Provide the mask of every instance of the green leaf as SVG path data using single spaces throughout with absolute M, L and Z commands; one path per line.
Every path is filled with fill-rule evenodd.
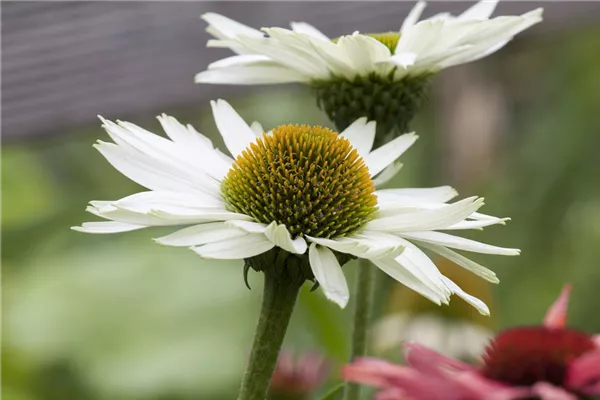
M 321 398 L 320 400 L 341 400 L 343 395 L 343 393 L 344 383 L 342 382 L 336 386 Z

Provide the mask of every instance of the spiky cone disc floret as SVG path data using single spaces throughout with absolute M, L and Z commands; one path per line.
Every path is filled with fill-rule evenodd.
M 344 307 L 349 299 L 348 287 L 341 266 L 351 258 L 366 258 L 388 274 L 437 304 L 448 304 L 451 294 L 457 294 L 484 314 L 489 312 L 484 303 L 468 294 L 441 273 L 420 247 L 436 252 L 488 281 L 498 282 L 493 272 L 450 249 L 514 256 L 520 251 L 483 244 L 438 231 L 473 229 L 504 223 L 506 219 L 477 213 L 484 200 L 474 197 L 448 203 L 457 194 L 451 187 L 375 190 L 374 185 L 392 176 L 399 166 L 397 160 L 418 138 L 413 133 L 405 134 L 374 150 L 376 123 L 361 117 L 339 134 L 326 128 L 297 125 L 280 126 L 267 133 L 257 122 L 249 126 L 227 102 L 221 100 L 211 103 L 216 124 L 233 159 L 215 149 L 211 141 L 193 128 L 165 115 L 158 118 L 169 138 L 160 137 L 130 123 L 102 120 L 114 143 L 99 142 L 96 147 L 118 171 L 150 190 L 113 201 L 93 201 L 87 211 L 110 221 L 85 223 L 74 230 L 92 233 L 117 233 L 157 226 L 188 226 L 154 241 L 164 245 L 188 247 L 204 258 L 246 260 L 246 267 L 262 271 L 275 268 L 279 278 L 296 282 L 315 278 L 327 298 Z

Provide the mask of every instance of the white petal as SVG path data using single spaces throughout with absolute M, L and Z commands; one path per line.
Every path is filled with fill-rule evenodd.
M 148 191 L 144 192 L 140 192 L 110 203 L 117 207 L 136 211 L 137 212 L 147 212 L 165 207 L 169 208 L 198 209 L 205 209 L 210 208 L 225 209 L 225 203 L 220 198 L 202 193 L 185 193 L 166 191 Z
M 430 243 L 461 250 L 486 254 L 492 254 L 512 256 L 519 255 L 520 251 L 519 249 L 505 248 L 489 245 L 471 240 L 439 232 L 411 232 L 409 233 L 403 233 L 402 236 L 411 239 L 422 242 Z
M 219 182 L 201 173 L 191 174 L 161 161 L 155 160 L 149 157 L 139 153 L 135 153 L 112 143 L 100 142 L 93 146 L 107 159 L 112 166 L 128 178 L 133 181 L 151 190 L 161 190 L 188 193 L 202 192 L 214 194 L 219 194 Z
M 406 286 L 439 305 L 443 303 L 448 304 L 448 297 L 443 291 L 434 291 L 427 285 L 418 279 L 403 266 L 399 263 L 392 259 L 377 259 L 375 260 L 371 260 L 375 265 L 391 277 Z
M 361 258 L 379 258 L 385 256 L 392 257 L 402 252 L 404 246 L 399 246 L 397 241 L 384 240 L 383 234 L 376 238 L 367 236 L 345 237 L 334 239 L 317 238 L 308 236 L 307 239 L 312 242 L 332 249 L 339 252 L 349 254 Z
M 182 229 L 166 236 L 154 239 L 159 244 L 170 246 L 183 246 L 187 247 L 205 244 L 247 235 L 247 233 L 233 227 L 228 226 L 222 222 L 216 222 L 197 225 Z
M 401 25 L 400 33 L 404 33 L 414 25 L 419 19 L 423 11 L 426 6 L 426 2 L 419 0 L 413 7 L 403 22 L 402 27 Z
M 318 55 L 313 52 L 311 47 L 307 43 L 307 38 L 291 31 L 279 28 L 262 28 L 272 37 L 268 38 L 256 39 L 245 37 L 239 38 L 240 43 L 250 50 L 258 54 L 263 54 L 282 65 L 290 69 L 298 72 L 305 76 L 316 79 L 329 77 L 330 74 L 326 63 Z
M 209 64 L 208 69 L 217 69 L 250 65 L 276 65 L 269 57 L 263 55 L 249 54 L 246 55 L 238 55 L 224 58 L 213 63 Z
M 102 222 L 86 222 L 81 225 L 83 226 L 76 226 L 70 228 L 76 231 L 87 233 L 98 234 L 105 234 L 127 232 L 136 230 L 148 227 L 144 225 L 137 225 L 119 222 L 111 221 L 104 221 Z
M 298 72 L 283 66 L 274 63 L 270 65 L 249 65 L 237 67 L 231 67 L 224 69 L 218 69 L 208 70 L 198 73 L 195 77 L 195 83 L 232 84 L 246 84 L 250 85 L 257 84 L 275 84 L 282 83 L 305 82 L 309 80 L 306 76 Z
M 418 243 L 423 247 L 432 251 L 473 273 L 482 278 L 492 283 L 498 283 L 499 280 L 494 272 L 483 266 L 443 246 L 423 242 Z
M 378 218 L 372 221 L 368 222 L 365 228 L 370 230 L 400 233 L 416 231 L 425 231 L 438 229 L 442 229 L 462 221 L 483 205 L 483 198 L 472 197 L 435 209 L 404 213 Z
M 339 134 L 349 140 L 352 145 L 357 151 L 361 157 L 367 156 L 371 150 L 374 141 L 376 129 L 376 121 L 371 121 L 367 122 L 367 117 L 361 117 L 355 121 L 343 131 Z
M 345 50 L 347 56 L 357 73 L 364 74 L 371 72 L 376 68 L 376 64 L 389 60 L 391 55 L 389 49 L 380 42 L 373 38 L 358 34 L 343 36 L 338 39 L 337 46 Z
M 396 176 L 397 173 L 399 172 L 403 165 L 401 162 L 396 161 L 385 168 L 382 172 L 372 179 L 373 183 L 376 188 L 383 186 Z
M 265 132 L 263 127 L 261 123 L 257 121 L 255 121 L 251 123 L 250 128 L 254 133 L 257 137 L 258 137 L 262 136 Z
M 268 225 L 251 221 L 235 220 L 227 221 L 226 220 L 226 224 L 234 227 L 244 231 L 248 233 L 259 233 L 264 234 L 264 233 Z
M 414 65 L 418 57 L 417 53 L 411 52 L 402 52 L 391 56 L 390 60 L 392 63 L 403 68 L 408 68 Z
M 389 165 L 395 161 L 417 140 L 418 136 L 413 133 L 404 134 L 373 151 L 364 158 L 372 177 L 376 175 Z
M 213 32 L 218 32 L 219 34 L 218 38 L 234 38 L 239 35 L 245 35 L 253 37 L 260 37 L 264 36 L 262 32 L 253 28 L 247 26 L 224 16 L 216 13 L 209 12 L 201 15 L 201 18 L 209 24 L 213 28 Z
M 86 211 L 104 218 L 120 222 L 139 225 L 156 226 L 186 225 L 190 224 L 208 222 L 231 220 L 237 219 L 242 220 L 251 218 L 245 215 L 230 212 L 224 209 L 212 208 L 198 208 L 192 209 L 180 207 L 164 205 L 148 206 L 142 203 L 128 205 L 127 208 L 116 207 L 114 202 L 107 204 L 95 202 L 91 202 L 92 205 L 86 209 Z
M 256 140 L 256 136 L 245 121 L 239 115 L 230 104 L 223 100 L 211 101 L 211 105 L 213 112 L 215 123 L 224 140 L 225 144 L 233 156 L 235 158 L 253 142 Z
M 465 292 L 455 283 L 447 277 L 443 277 L 444 280 L 447 286 L 453 293 L 457 295 L 463 299 L 468 303 L 474 307 L 483 315 L 489 315 L 490 313 L 489 309 L 485 303 L 473 296 Z
M 290 24 L 293 31 L 305 34 L 324 41 L 329 41 L 330 39 L 319 30 L 313 26 L 307 23 L 303 22 L 291 22 Z
M 399 242 L 405 247 L 405 251 L 393 259 L 403 266 L 417 278 L 435 291 L 439 291 L 448 295 L 450 294 L 447 289 L 442 280 L 442 276 L 443 276 L 431 259 L 421 250 L 416 246 L 403 238 L 398 238 Z
M 261 234 L 246 234 L 245 236 L 237 237 L 196 247 L 191 249 L 204 258 L 213 259 L 242 259 L 252 257 L 268 251 L 274 247 L 274 244 Z
M 445 203 L 458 195 L 458 192 L 453 188 L 449 186 L 439 186 L 441 187 L 425 188 L 412 188 L 390 189 L 378 190 L 377 193 L 391 194 L 411 198 L 419 201 L 434 202 Z
M 440 229 L 443 230 L 454 230 L 475 229 L 480 229 L 489 226 L 498 224 L 505 225 L 505 222 L 510 220 L 510 218 L 499 218 L 495 219 L 491 219 L 470 221 L 462 221 L 447 227 Z
M 457 20 L 484 20 L 488 19 L 494 11 L 497 5 L 498 1 L 496 0 L 481 0 L 462 13 L 461 15 L 457 17 Z
M 273 222 L 267 226 L 264 233 L 266 237 L 279 247 L 291 253 L 298 254 L 304 254 L 307 249 L 306 241 L 302 237 L 298 237 L 292 240 L 291 235 L 283 223 L 279 225 L 275 222 Z
M 401 36 L 396 47 L 396 54 L 411 53 L 417 54 L 419 58 L 429 55 L 439 47 L 440 42 L 443 38 L 444 21 L 429 21 L 427 20 L 419 22 Z
M 342 269 L 333 252 L 326 247 L 319 246 L 315 243 L 311 243 L 309 253 L 309 262 L 315 278 L 320 285 L 324 294 L 327 298 L 343 308 L 347 305 L 349 298 L 349 289 Z

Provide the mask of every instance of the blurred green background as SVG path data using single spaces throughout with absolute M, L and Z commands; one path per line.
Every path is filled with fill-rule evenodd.
M 60 137 L 5 145 L 2 149 L 2 252 L 3 284 L 2 393 L 5 400 L 78 399 L 148 400 L 233 399 L 249 349 L 258 310 L 261 276 L 251 273 L 251 291 L 243 284 L 241 263 L 204 261 L 188 250 L 157 246 L 149 239 L 166 233 L 160 229 L 113 235 L 83 235 L 68 228 L 95 218 L 83 211 L 88 200 L 118 199 L 141 189 L 118 173 L 91 146 L 98 139 L 107 140 L 98 123 L 91 126 L 77 126 Z M 486 197 L 485 213 L 513 218 L 506 227 L 493 227 L 469 236 L 482 241 L 522 249 L 521 257 L 473 257 L 496 271 L 502 283 L 493 289 L 493 327 L 538 323 L 564 283 L 571 282 L 574 287 L 570 310 L 570 325 L 592 332 L 600 332 L 599 299 L 600 267 L 600 28 L 588 27 L 517 40 L 499 53 L 474 64 L 442 72 L 433 85 L 430 100 L 413 125 L 422 137 L 404 158 L 404 168 L 390 187 L 454 185 L 463 197 L 475 194 Z M 347 357 L 352 303 L 343 311 L 325 300 L 320 292 L 309 293 L 305 287 L 284 345 L 292 350 L 317 349 L 340 365 Z M 259 120 L 266 129 L 285 122 L 329 124 L 307 89 L 279 85 L 228 99 L 247 121 Z M 221 146 L 207 103 L 192 107 L 163 110 L 194 126 Z M 389 303 L 393 291 L 404 290 L 390 283 L 381 286 L 379 314 L 396 306 Z M 150 115 L 131 122 L 160 133 L 158 122 Z M 355 273 L 352 264 L 345 268 L 350 281 Z M 339 379 L 334 371 L 328 386 Z M 461 306 L 458 298 L 450 307 Z

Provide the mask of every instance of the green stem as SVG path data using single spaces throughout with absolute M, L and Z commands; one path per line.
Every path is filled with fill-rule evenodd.
M 366 356 L 367 352 L 367 339 L 373 305 L 374 293 L 375 270 L 368 260 L 363 259 L 359 259 L 355 294 L 356 304 L 353 325 L 353 331 L 351 353 L 351 360 Z M 356 400 L 360 399 L 361 391 L 361 386 L 353 383 L 346 383 L 345 394 L 345 400 Z
M 281 346 L 283 342 L 292 313 L 302 282 L 289 279 L 283 279 L 265 270 L 265 275 L 262 304 L 249 362 L 245 372 L 239 394 L 238 400 L 262 400 L 266 399 L 272 375 L 276 365 Z

